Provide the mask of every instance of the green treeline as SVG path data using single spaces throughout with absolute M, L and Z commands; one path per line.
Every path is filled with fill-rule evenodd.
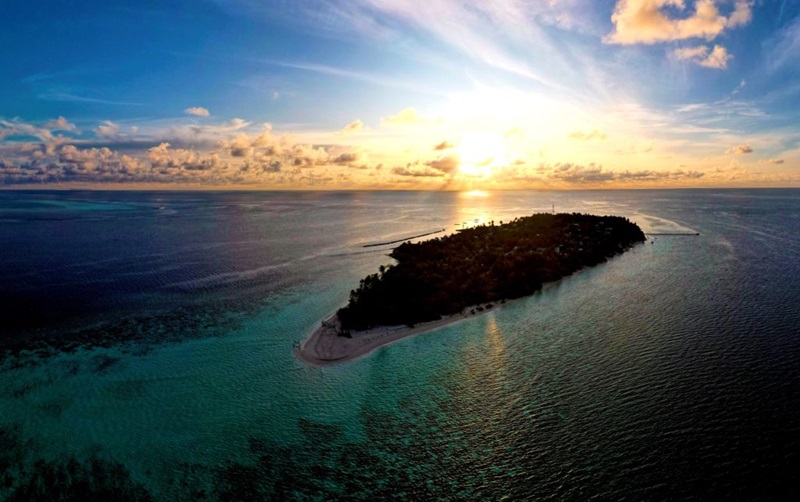
M 390 256 L 398 262 L 395 266 L 380 267 L 380 272 L 361 279 L 358 289 L 351 291 L 348 305 L 336 312 L 344 333 L 385 325 L 414 324 L 438 319 L 444 315 L 457 313 L 470 306 L 526 296 L 540 290 L 543 283 L 557 280 L 582 268 L 599 264 L 646 239 L 639 227 L 625 218 L 616 216 L 596 216 L 575 214 L 539 214 L 515 219 L 509 223 L 497 225 L 493 222 L 415 244 L 405 243 L 393 250 Z

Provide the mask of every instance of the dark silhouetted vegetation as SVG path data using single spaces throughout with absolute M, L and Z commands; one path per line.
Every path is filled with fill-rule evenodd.
M 536 214 L 499 225 L 491 223 L 460 231 L 451 235 L 414 244 L 405 243 L 393 250 L 390 256 L 397 261 L 396 265 L 385 267 L 361 280 L 359 287 L 351 292 L 348 305 L 337 312 L 343 334 L 382 325 L 409 325 L 438 319 L 442 316 L 460 312 L 466 307 L 526 296 L 540 290 L 543 283 L 560 279 L 582 268 L 599 264 L 646 239 L 637 225 L 622 217 L 575 214 Z

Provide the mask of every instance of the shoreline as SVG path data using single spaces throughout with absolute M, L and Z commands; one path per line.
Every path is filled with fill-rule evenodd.
M 345 363 L 365 356 L 377 349 L 400 341 L 406 338 L 423 334 L 437 329 L 481 316 L 517 302 L 528 299 L 549 289 L 569 278 L 595 267 L 587 267 L 554 281 L 545 283 L 541 289 L 530 295 L 498 302 L 492 302 L 492 307 L 487 309 L 486 304 L 467 307 L 462 312 L 410 327 L 405 325 L 381 326 L 364 331 L 354 331 L 351 338 L 338 336 L 338 322 L 335 312 L 326 317 L 317 328 L 293 349 L 293 355 L 308 365 L 317 367 L 328 366 Z M 483 311 L 471 312 L 479 307 L 483 307 Z
M 377 349 L 397 342 L 410 337 L 420 335 L 453 324 L 489 313 L 522 300 L 528 299 L 557 285 L 563 281 L 604 264 L 604 262 L 591 267 L 584 267 L 557 280 L 543 284 L 542 288 L 530 295 L 498 302 L 492 302 L 492 308 L 486 308 L 487 304 L 477 305 L 465 308 L 462 312 L 410 327 L 405 325 L 381 326 L 364 331 L 354 331 L 351 338 L 337 336 L 339 325 L 335 312 L 326 317 L 316 329 L 312 332 L 297 346 L 293 347 L 293 355 L 308 365 L 318 367 L 329 366 L 345 363 L 365 356 Z M 471 312 L 479 307 L 483 307 L 482 311 Z M 627 250 L 636 248 L 640 243 Z
M 406 338 L 423 334 L 456 323 L 483 315 L 520 300 L 530 296 L 493 303 L 489 309 L 485 304 L 466 308 L 460 313 L 445 316 L 440 319 L 418 324 L 412 327 L 404 325 L 382 326 L 363 331 L 353 331 L 351 338 L 338 336 L 339 323 L 335 312 L 323 320 L 321 324 L 293 350 L 294 355 L 309 366 L 330 366 L 351 361 L 367 355 L 381 347 L 393 344 Z M 479 306 L 484 308 L 481 312 L 476 310 Z M 541 291 L 556 282 L 544 286 Z

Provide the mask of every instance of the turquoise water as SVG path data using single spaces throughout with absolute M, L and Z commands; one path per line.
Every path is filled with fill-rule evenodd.
M 269 193 L 0 192 L 1 301 L 5 305 L 0 382 L 0 499 L 21 500 L 58 495 L 113 494 L 121 498 L 169 500 L 340 499 L 606 499 L 769 498 L 797 486 L 792 482 L 798 463 L 800 349 L 797 338 L 800 271 L 800 190 L 720 191 L 419 193 Z M 659 236 L 615 259 L 494 312 L 386 347 L 348 365 L 310 369 L 291 356 L 294 345 L 344 302 L 360 278 L 389 262 L 389 248 L 362 247 L 447 228 L 550 210 L 627 215 L 651 233 L 700 232 L 700 236 Z

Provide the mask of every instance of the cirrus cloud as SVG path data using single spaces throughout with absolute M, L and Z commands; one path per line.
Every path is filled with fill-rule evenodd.
M 415 108 L 407 108 L 394 115 L 380 119 L 384 125 L 423 125 L 441 123 L 443 119 L 439 118 L 432 118 L 424 116 L 418 112 Z
M 599 140 L 601 141 L 606 139 L 607 135 L 602 131 L 595 129 L 588 132 L 580 131 L 575 131 L 569 134 L 568 136 L 570 139 L 584 141 Z

